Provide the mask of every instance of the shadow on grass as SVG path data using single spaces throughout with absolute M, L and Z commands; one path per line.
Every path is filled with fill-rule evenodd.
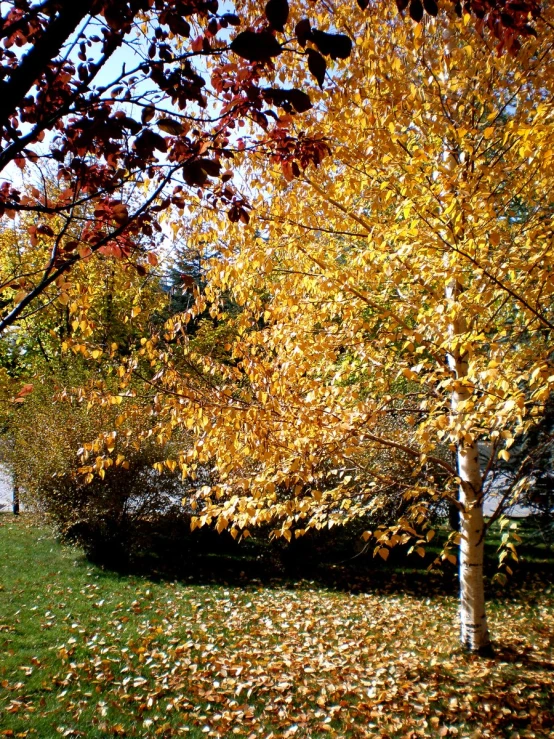
M 552 711 L 553 680 L 554 664 L 550 661 L 533 656 L 533 648 L 516 640 L 510 643 L 496 646 L 494 654 L 487 658 L 487 669 L 483 669 L 483 660 L 473 655 L 458 654 L 458 660 L 428 666 L 420 664 L 417 678 L 439 697 L 433 708 L 441 713 L 446 724 L 459 724 L 462 720 L 469 736 L 469 727 L 488 730 L 487 736 L 500 737 L 519 736 L 521 731 L 527 732 L 523 736 L 551 736 L 550 732 L 554 727 L 554 715 Z M 471 700 L 465 700 L 469 683 L 471 687 Z
M 238 543 L 226 532 L 219 534 L 207 528 L 193 533 L 184 525 L 149 526 L 143 523 L 140 528 L 96 542 L 87 551 L 88 559 L 112 572 L 137 575 L 156 580 L 180 581 L 190 584 L 216 584 L 246 587 L 319 587 L 356 593 L 367 592 L 402 593 L 428 597 L 436 594 L 449 595 L 458 591 L 457 568 L 446 561 L 439 571 L 429 569 L 440 550 L 440 534 L 423 557 L 407 553 L 407 547 L 398 547 L 391 551 L 387 562 L 373 555 L 373 547 L 360 551 L 360 538 L 348 532 L 319 532 L 288 543 L 283 540 L 270 541 L 267 537 L 253 537 Z M 493 541 L 487 548 L 486 572 L 490 594 L 500 598 L 508 597 L 523 584 L 554 582 L 554 554 L 549 548 L 522 545 L 520 562 L 512 565 L 514 572 L 505 590 L 490 581 L 497 570 L 496 546 Z
M 545 671 L 554 673 L 554 662 L 548 660 L 538 659 L 534 656 L 534 651 L 532 646 L 528 644 L 503 644 L 499 645 L 495 645 L 494 650 L 493 659 L 497 662 L 501 662 L 513 664 L 517 666 L 523 666 L 528 670 L 532 670 Z

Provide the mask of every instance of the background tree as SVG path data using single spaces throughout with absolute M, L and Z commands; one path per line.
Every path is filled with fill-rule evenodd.
M 87 404 L 79 401 L 77 388 L 117 387 L 115 372 L 121 358 L 131 355 L 144 335 L 150 331 L 154 315 L 166 307 L 167 298 L 154 271 L 140 275 L 133 265 L 102 251 L 90 264 L 85 260 L 76 264 L 69 280 L 43 292 L 41 306 L 0 337 L 0 360 L 3 380 L 1 409 L 2 459 L 24 491 L 27 505 L 50 506 L 49 491 L 63 489 L 64 516 L 68 521 L 84 514 L 76 502 L 87 495 L 78 495 L 84 476 L 78 474 L 79 460 L 77 451 L 81 443 L 114 426 L 119 398 L 102 410 L 88 409 Z M 39 268 L 45 247 L 38 239 L 30 240 L 25 216 L 21 223 L 13 222 L 2 230 L 0 242 L 2 263 L 5 268 L 16 254 L 19 266 L 28 274 Z M 146 467 L 150 472 L 153 461 L 150 456 Z M 70 496 L 73 491 L 76 499 L 71 503 Z M 120 502 L 126 500 L 121 489 Z M 124 440 L 126 431 L 120 429 Z M 112 469 L 110 479 L 116 477 Z M 136 245 L 137 256 L 141 249 Z

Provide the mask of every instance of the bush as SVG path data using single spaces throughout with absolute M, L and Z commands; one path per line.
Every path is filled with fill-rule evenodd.
M 190 515 L 181 504 L 186 489 L 177 472 L 160 474 L 153 469 L 154 463 L 170 456 L 177 446 L 182 449 L 186 441 L 180 439 L 161 445 L 152 440 L 135 445 L 133 441 L 138 435 L 142 418 L 146 422 L 147 416 L 135 413 L 118 432 L 114 463 L 87 483 L 78 451 L 85 443 L 91 442 L 101 434 L 116 427 L 116 420 L 121 411 L 120 406 L 106 405 L 89 407 L 75 398 L 56 399 L 60 388 L 53 380 L 43 379 L 18 408 L 9 428 L 10 441 L 5 461 L 17 478 L 26 507 L 41 510 L 50 516 L 62 536 L 81 545 L 89 556 L 106 563 L 123 564 L 139 557 L 152 546 L 152 537 L 161 535 L 168 537 L 183 536 L 190 531 Z

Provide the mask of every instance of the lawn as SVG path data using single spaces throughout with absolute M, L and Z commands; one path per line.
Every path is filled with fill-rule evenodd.
M 456 600 L 450 586 L 442 596 L 436 583 L 403 592 L 398 574 L 390 573 L 396 587 L 368 583 L 354 592 L 304 580 L 263 583 L 246 579 L 243 585 L 180 580 L 172 581 L 109 572 L 87 562 L 78 550 L 61 546 L 47 527 L 23 516 L 17 521 L 0 515 L 0 736 L 29 737 L 229 737 L 467 737 L 554 737 L 554 590 L 547 577 L 529 574 L 517 588 L 510 582 L 490 600 L 490 622 L 498 648 L 495 658 L 480 659 L 461 653 L 457 647 Z

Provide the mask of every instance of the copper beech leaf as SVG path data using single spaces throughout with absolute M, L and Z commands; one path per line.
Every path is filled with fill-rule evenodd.
M 200 158 L 192 160 L 183 165 L 182 171 L 186 183 L 191 186 L 203 186 L 207 181 L 208 177 L 218 177 L 221 167 L 220 163 L 216 160 L 204 158 Z
M 438 5 L 436 0 L 423 0 L 423 6 L 427 14 L 434 17 L 438 16 Z
M 144 107 L 141 114 L 141 120 L 143 124 L 148 123 L 154 117 L 155 113 L 155 108 L 149 105 Z
M 311 26 L 309 18 L 304 18 L 297 23 L 295 29 L 295 34 L 299 43 L 304 47 L 305 47 L 307 43 L 311 36 Z
M 273 29 L 280 32 L 284 32 L 284 27 L 288 19 L 289 13 L 289 7 L 288 0 L 269 0 L 265 7 L 265 14 Z
M 423 5 L 421 0 L 411 0 L 409 8 L 409 13 L 411 18 L 418 23 L 422 20 L 424 12 Z
M 183 124 L 173 119 L 167 118 L 163 118 L 158 120 L 156 124 L 161 130 L 168 134 L 176 136 L 182 134 L 185 130 Z
M 270 60 L 271 58 L 279 56 L 282 52 L 282 46 L 271 32 L 266 30 L 258 32 L 248 30 L 239 34 L 232 42 L 230 46 L 231 50 L 239 56 L 246 59 L 251 62 L 265 62 Z
M 272 88 L 268 88 L 263 91 L 265 99 L 270 102 L 292 112 L 292 108 L 296 113 L 303 113 L 310 109 L 312 105 L 309 95 L 303 91 L 295 88 L 291 89 Z
M 329 56 L 333 59 L 345 59 L 350 56 L 352 49 L 352 40 L 347 36 L 343 34 L 332 34 L 314 28 L 311 32 L 311 39 L 315 44 L 320 52 L 324 55 Z
M 316 79 L 321 89 L 323 86 L 327 64 L 323 56 L 318 52 L 313 49 L 307 49 L 308 63 L 308 67 L 310 71 Z

